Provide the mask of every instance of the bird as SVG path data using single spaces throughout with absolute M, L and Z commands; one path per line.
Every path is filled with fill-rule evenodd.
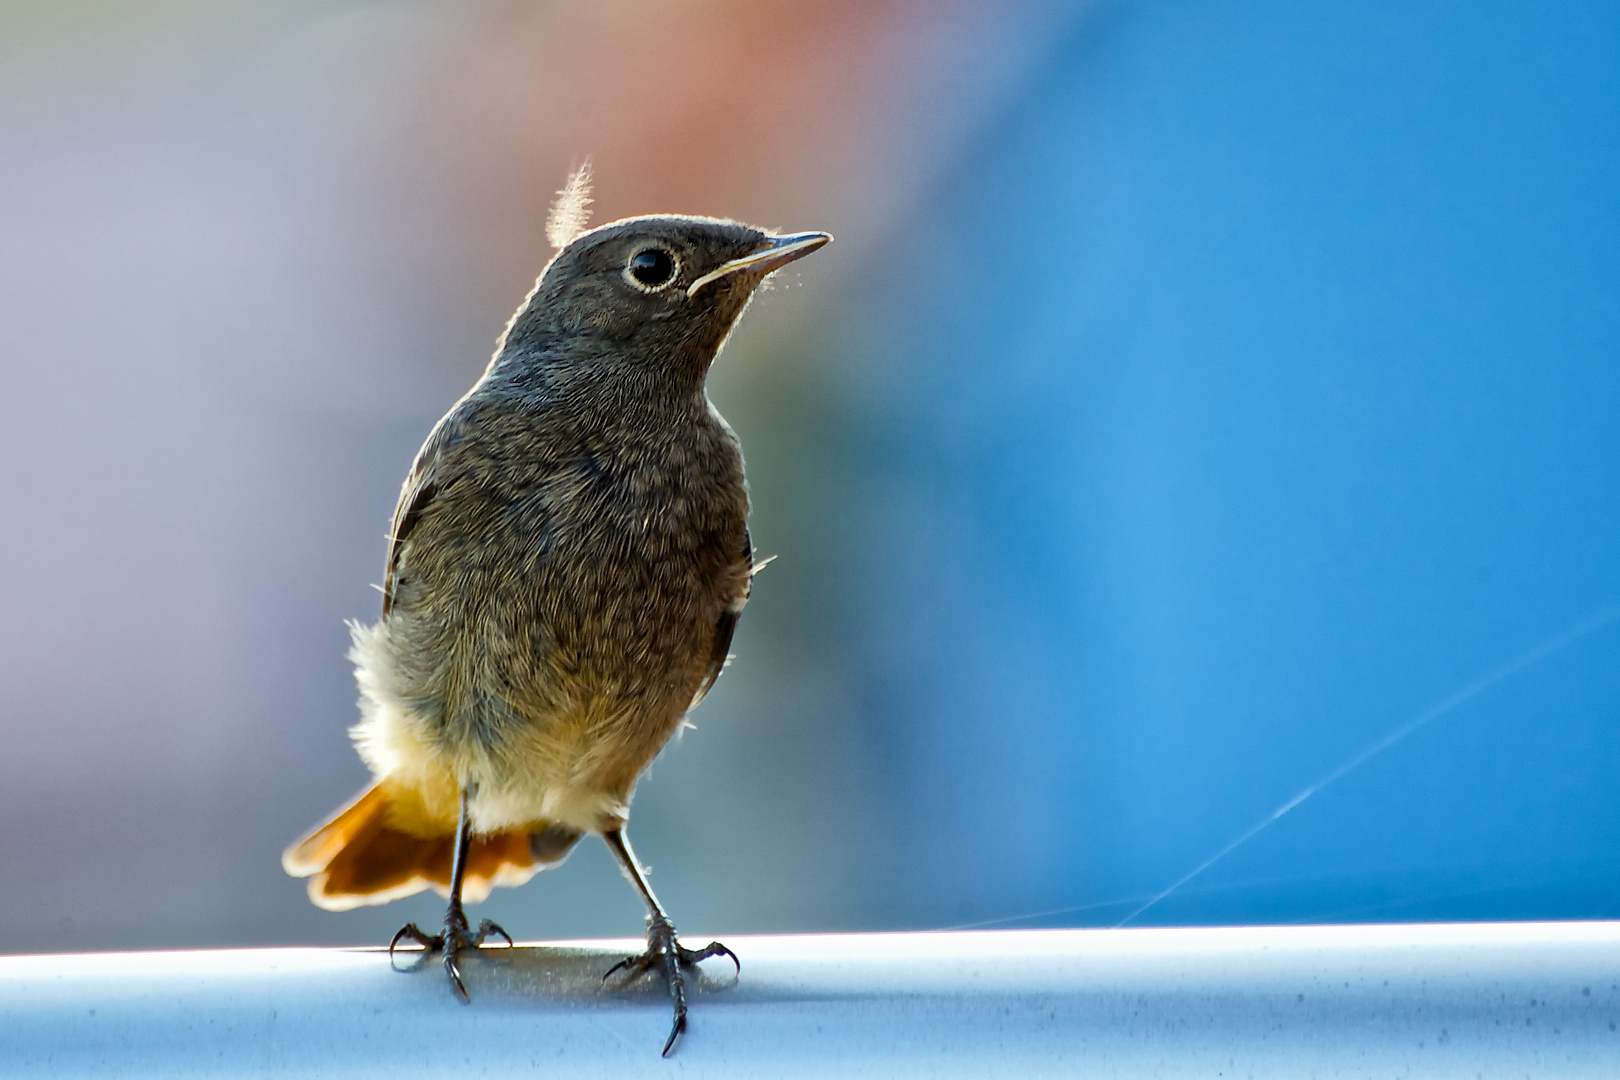
M 586 833 L 600 835 L 647 908 L 646 951 L 622 961 L 603 975 L 662 973 L 674 1007 L 665 1056 L 687 1029 L 686 971 L 709 957 L 739 958 L 720 942 L 689 950 L 651 888 L 625 832 L 637 779 L 719 677 L 757 570 L 747 524 L 749 499 L 738 437 L 707 398 L 706 376 L 735 324 L 768 275 L 832 241 L 827 232 L 776 233 L 727 219 L 671 215 L 633 217 L 583 229 L 586 184 L 576 172 L 552 212 L 554 256 L 508 324 L 483 375 L 431 430 L 404 482 L 390 528 L 379 620 L 349 625 L 361 716 L 350 735 L 374 779 L 369 787 L 284 852 L 282 863 L 322 909 L 344 910 L 435 889 L 448 898 L 442 931 L 430 935 L 411 922 L 394 937 L 440 953 L 454 997 L 469 1002 L 459 957 L 508 933 L 489 919 L 472 928 L 463 906 L 561 863 Z

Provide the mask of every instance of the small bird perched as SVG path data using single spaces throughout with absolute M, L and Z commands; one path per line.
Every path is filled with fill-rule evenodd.
M 733 221 L 673 216 L 630 218 L 570 237 L 582 225 L 583 177 L 575 175 L 553 217 L 559 250 L 510 322 L 484 375 L 431 431 L 404 484 L 392 524 L 379 622 L 351 627 L 362 718 L 351 733 L 376 782 L 282 856 L 287 873 L 308 878 L 313 903 L 334 910 L 387 902 L 434 886 L 449 899 L 442 933 L 429 935 L 410 923 L 395 936 L 440 951 L 454 993 L 467 1001 L 457 954 L 506 931 L 486 920 L 473 932 L 462 906 L 561 862 L 585 832 L 600 834 L 648 907 L 647 950 L 608 971 L 662 971 L 675 1009 L 665 1055 L 687 1026 L 683 968 L 711 956 L 737 957 L 719 943 L 689 951 L 651 890 L 624 832 L 635 782 L 720 674 L 755 569 L 746 523 L 748 500 L 738 439 L 705 396 L 705 375 L 734 324 L 767 274 L 831 241 L 823 232 L 779 236 Z

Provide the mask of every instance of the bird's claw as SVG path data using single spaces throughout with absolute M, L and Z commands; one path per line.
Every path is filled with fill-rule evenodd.
M 687 1025 L 687 1008 L 685 975 L 682 969 L 694 967 L 703 960 L 718 956 L 730 958 L 740 976 L 740 960 L 732 950 L 715 940 L 699 950 L 688 949 L 680 944 L 672 922 L 651 916 L 648 921 L 647 950 L 640 955 L 627 957 L 614 965 L 602 977 L 604 984 L 613 976 L 623 971 L 629 973 L 627 981 L 635 979 L 657 967 L 662 969 L 669 987 L 674 1011 L 672 1026 L 661 1052 L 662 1056 L 668 1056 Z
M 498 924 L 487 918 L 481 921 L 476 932 L 470 930 L 464 914 L 455 907 L 447 913 L 444 933 L 429 936 L 414 923 L 407 924 L 396 933 L 389 946 L 389 957 L 392 964 L 396 949 L 402 940 L 409 940 L 421 946 L 426 952 L 443 951 L 443 963 L 453 992 L 462 1003 L 470 1003 L 470 997 L 465 987 L 458 960 L 462 950 L 480 948 L 489 937 L 498 936 L 505 941 L 506 947 L 513 947 L 513 938 Z
M 505 942 L 505 946 L 509 948 L 514 947 L 514 941 L 506 931 L 498 924 L 489 919 L 482 919 L 472 943 L 473 947 L 482 947 L 484 941 L 497 934 Z

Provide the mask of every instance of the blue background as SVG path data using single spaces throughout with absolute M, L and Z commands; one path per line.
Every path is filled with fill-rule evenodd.
M 865 376 L 852 474 L 864 498 L 847 601 L 871 717 L 900 717 L 880 741 L 896 772 L 910 898 L 942 923 L 1077 906 L 1030 922 L 1116 922 L 1342 762 L 1459 690 L 1578 625 L 1592 632 L 1487 688 L 1330 786 L 1139 918 L 1151 922 L 1578 917 L 1620 915 L 1620 628 L 1611 623 L 1620 594 L 1620 275 L 1617 98 L 1620 10 L 1609 4 L 1108 4 L 1078 22 L 1017 100 L 976 140 L 866 278 L 871 289 L 850 348 Z

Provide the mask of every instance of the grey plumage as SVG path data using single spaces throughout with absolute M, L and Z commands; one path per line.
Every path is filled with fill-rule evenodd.
M 585 831 L 604 834 L 649 903 L 653 923 L 666 922 L 621 836 L 636 779 L 720 672 L 752 578 L 747 492 L 738 440 L 707 399 L 703 386 L 710 364 L 764 276 L 830 240 L 822 233 L 779 238 L 743 224 L 701 218 L 653 217 L 619 221 L 577 237 L 554 259 L 508 327 L 486 373 L 432 430 L 407 478 L 394 518 L 379 622 L 352 630 L 362 715 L 353 736 L 378 783 L 283 857 L 289 872 L 311 876 L 311 897 L 325 907 L 381 902 L 435 884 L 451 893 L 446 962 L 459 989 L 452 953 L 472 941 L 460 912 L 460 889 L 474 897 L 559 860 Z M 670 927 L 651 934 L 649 955 L 667 967 L 681 951 Z M 684 1023 L 684 998 L 677 994 L 677 1031 Z

